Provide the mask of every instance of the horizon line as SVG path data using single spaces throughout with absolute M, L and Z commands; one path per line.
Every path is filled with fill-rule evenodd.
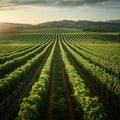
M 109 21 L 120 20 L 120 19 L 114 19 L 100 20 L 89 20 L 85 19 L 75 20 L 67 19 L 64 19 L 60 20 L 51 20 L 43 22 L 37 23 L 33 24 L 35 23 L 31 23 L 19 22 L 14 22 L 4 21 L 0 21 L 0 23 L 13 24 L 21 24 L 32 25 L 36 25 L 46 23 L 53 22 L 66 21 L 77 21 L 75 22 L 80 21 L 84 21 L 97 22 L 104 22 Z

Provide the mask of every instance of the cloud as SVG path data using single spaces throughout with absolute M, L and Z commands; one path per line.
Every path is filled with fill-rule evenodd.
M 108 4 L 113 5 L 111 4 L 113 3 L 117 5 L 117 7 L 113 6 L 113 9 L 120 9 L 120 7 L 118 7 L 118 3 L 119 4 L 120 4 L 120 0 L 1 0 L 0 3 L 0 10 L 13 10 L 18 8 L 16 7 L 23 6 L 42 6 L 57 7 L 70 7 L 85 6 L 91 6 L 100 5 L 104 7 L 107 5 L 110 5 Z M 112 10 L 112 6 L 110 7 Z

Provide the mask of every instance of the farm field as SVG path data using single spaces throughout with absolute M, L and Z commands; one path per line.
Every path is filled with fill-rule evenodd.
M 71 29 L 49 29 L 45 29 L 31 30 L 24 30 L 23 32 L 9 35 L 0 35 L 0 120 L 62 120 L 60 119 L 67 120 L 120 120 L 120 32 L 105 32 L 82 32 L 81 30 Z

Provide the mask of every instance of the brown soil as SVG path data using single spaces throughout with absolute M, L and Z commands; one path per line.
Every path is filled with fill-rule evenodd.
M 84 80 L 88 81 L 87 82 L 90 87 L 91 91 L 93 91 L 93 95 L 96 96 L 97 96 L 99 97 L 99 101 L 104 105 L 106 112 L 107 113 L 110 120 L 120 120 L 120 111 L 117 104 L 116 103 L 112 101 L 112 97 L 110 96 L 108 92 L 106 92 L 103 88 L 96 84 L 95 79 L 94 81 L 94 77 L 93 79 L 88 72 L 78 63 L 72 55 L 68 52 L 69 55 L 73 64 L 74 64 L 77 70 Z M 67 49 L 66 50 L 67 52 Z
M 3 120 L 8 120 L 12 117 L 10 116 L 13 115 L 16 111 L 16 110 L 20 103 L 19 104 L 20 100 L 19 102 L 20 98 L 22 98 L 25 94 L 27 89 L 31 87 L 33 85 L 29 85 L 34 81 L 35 77 L 39 71 L 40 69 L 40 68 L 44 62 L 47 57 L 49 53 L 48 51 L 42 60 L 41 60 L 37 66 L 31 73 L 27 78 L 27 79 L 23 85 L 24 86 L 20 86 L 23 88 L 20 88 L 20 90 L 19 94 L 18 94 L 12 97 L 15 99 L 11 99 L 13 100 L 8 104 L 6 108 L 7 108 L 2 115 L 1 117 L 0 115 L 0 119 Z M 13 91 L 14 92 L 10 94 L 12 94 L 15 92 Z
M 63 78 L 64 85 L 66 93 L 67 100 L 68 104 L 69 112 L 71 116 L 71 118 L 70 116 L 71 120 L 79 120 L 77 119 L 82 120 L 82 116 L 81 115 L 77 113 L 78 112 L 74 110 L 77 108 L 77 105 L 76 105 L 74 100 L 72 96 L 71 97 L 72 93 L 69 81 L 68 77 L 65 71 L 65 67 L 63 63 L 62 58 L 61 59 L 61 66 Z
M 65 71 L 64 65 L 61 57 L 60 61 L 61 59 L 61 66 L 63 81 L 66 94 L 68 106 L 68 108 L 70 115 L 70 119 L 73 120 L 82 120 L 82 119 L 81 115 L 77 113 L 75 109 L 76 109 L 76 105 L 74 100 L 72 96 L 70 95 L 72 94 L 69 82 L 67 75 Z M 53 105 L 52 107 L 54 100 L 53 96 L 54 88 L 54 82 L 55 66 L 56 66 L 55 63 L 55 59 L 56 53 L 55 53 L 54 57 L 53 62 L 51 73 L 49 85 L 47 96 L 45 109 L 44 114 L 42 119 L 45 120 L 51 120 L 52 118 L 52 109 Z M 60 52 L 60 47 L 59 50 Z M 57 45 L 56 47 L 58 47 Z M 56 50 L 54 51 L 56 52 Z
M 49 86 L 47 96 L 45 110 L 44 115 L 43 119 L 44 117 L 44 120 L 51 120 L 52 118 L 52 109 L 53 101 L 53 97 L 54 83 L 54 79 L 55 67 L 55 63 L 53 59 L 53 62 L 51 72 Z

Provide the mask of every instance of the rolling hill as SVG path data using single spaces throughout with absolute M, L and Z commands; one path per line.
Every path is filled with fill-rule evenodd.
M 35 25 L 28 24 L 24 24 L 10 23 L 0 23 L 0 34 L 9 33 L 13 33 L 18 32 L 22 30 L 29 29 L 34 29 L 49 28 L 70 28 L 81 29 L 82 31 L 93 32 L 120 32 L 120 20 L 111 20 L 103 22 L 99 21 L 99 22 L 90 21 L 82 20 L 77 21 L 69 20 L 64 20 L 60 21 L 57 21 L 47 22 Z
M 82 29 L 84 31 L 92 31 L 96 32 L 107 31 L 120 31 L 120 22 L 116 21 L 112 21 L 100 22 L 96 22 L 83 20 L 75 21 L 68 20 L 64 20 L 62 21 L 58 21 L 48 22 L 41 24 L 37 25 L 38 28 L 71 28 Z

